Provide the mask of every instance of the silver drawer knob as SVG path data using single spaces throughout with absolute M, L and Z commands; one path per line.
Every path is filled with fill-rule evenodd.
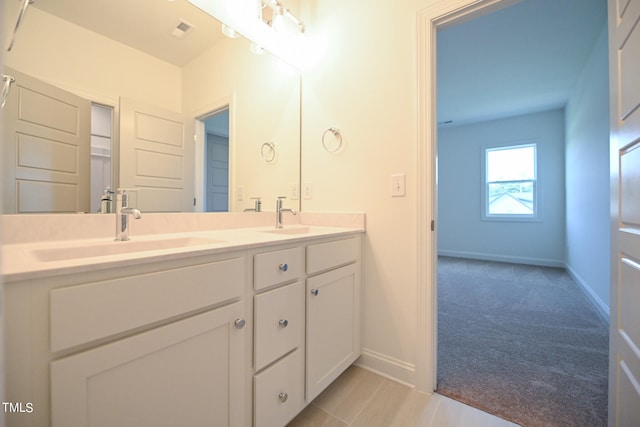
M 278 397 L 281 402 L 284 403 L 288 400 L 288 394 L 283 392 L 281 392 Z
M 317 296 L 319 292 L 318 289 L 311 289 L 310 293 L 315 296 Z
M 288 269 L 288 264 L 284 263 L 283 263 L 279 265 L 279 270 L 284 271 L 282 272 L 286 272 Z
M 245 326 L 246 322 L 244 319 L 240 318 L 235 320 L 234 325 L 237 329 L 241 329 Z
M 283 328 L 286 328 L 288 325 L 288 320 L 284 319 L 280 319 L 282 320 L 279 320 L 279 326 Z

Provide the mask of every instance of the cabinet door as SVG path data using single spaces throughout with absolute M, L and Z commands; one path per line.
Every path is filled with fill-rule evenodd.
M 360 284 L 359 264 L 357 263 L 307 279 L 307 315 L 306 354 L 307 402 L 311 401 L 357 359 L 361 353 Z
M 236 303 L 214 310 L 75 355 L 51 363 L 52 427 L 175 426 L 245 426 L 245 368 L 246 329 L 243 322 L 235 323 L 244 313 L 243 303 Z

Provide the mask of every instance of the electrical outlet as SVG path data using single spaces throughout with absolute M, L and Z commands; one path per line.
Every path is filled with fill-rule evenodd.
M 303 190 L 303 198 L 306 200 L 311 200 L 313 195 L 313 186 L 311 182 L 304 182 L 302 192 Z
M 291 184 L 290 189 L 290 199 L 293 200 L 298 200 L 299 198 L 299 184 L 295 183 L 296 184 Z
M 242 202 L 243 200 L 244 202 L 244 186 L 236 186 L 236 201 Z
M 395 174 L 391 175 L 391 197 L 402 197 L 406 196 L 406 178 L 404 173 L 399 174 Z

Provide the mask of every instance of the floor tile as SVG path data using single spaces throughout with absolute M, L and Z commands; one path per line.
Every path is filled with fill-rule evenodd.
M 387 427 L 391 426 L 398 427 L 428 427 L 431 421 L 432 415 L 430 402 L 433 396 L 415 391 L 408 387 L 389 380 L 385 380 L 371 400 L 356 419 L 352 426 L 357 427 Z
M 286 427 L 348 427 L 348 425 L 313 404 L 311 404 L 306 408 L 293 420 Z
M 436 427 L 458 427 L 463 426 L 486 427 L 509 427 L 509 423 L 502 419 L 443 396 L 435 393 L 434 398 L 438 399 L 439 401 L 431 426 Z
M 382 377 L 362 368 L 356 366 L 352 366 L 346 371 L 312 402 L 317 406 L 347 423 L 353 422 L 357 416 L 363 409 L 383 382 L 384 380 Z

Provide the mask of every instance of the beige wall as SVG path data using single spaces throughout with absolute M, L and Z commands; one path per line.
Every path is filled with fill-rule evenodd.
M 5 52 L 4 59 L 5 65 L 91 100 L 117 105 L 118 98 L 122 96 L 175 111 L 181 111 L 181 69 L 177 67 L 57 18 L 34 7 L 30 7 L 17 35 L 11 52 Z M 3 28 L 13 28 L 20 5 L 20 1 L 5 1 L 2 16 Z
M 185 113 L 198 117 L 232 102 L 230 122 L 231 166 L 230 189 L 233 195 L 236 186 L 244 186 L 244 201 L 240 202 L 234 196 L 229 210 L 238 211 L 254 207 L 252 197 L 262 197 L 263 210 L 275 210 L 276 196 L 286 196 L 291 200 L 285 201 L 285 206 L 299 209 L 298 200 L 292 200 L 291 186 L 299 182 L 300 134 L 300 80 L 298 72 L 269 54 L 257 55 L 250 52 L 250 43 L 245 38 L 231 39 L 225 38 L 183 68 L 183 104 Z M 276 158 L 271 162 L 267 162 L 262 158 L 261 149 L 264 142 L 275 142 Z
M 313 200 L 302 200 L 303 211 L 366 211 L 367 230 L 364 248 L 364 357 L 362 362 L 404 381 L 416 384 L 415 371 L 418 338 L 416 254 L 417 212 L 417 182 L 416 12 L 424 2 L 397 2 L 381 7 L 365 0 L 342 1 L 338 0 L 315 0 L 305 10 L 305 20 L 309 22 L 307 38 L 324 40 L 326 50 L 316 63 L 303 71 L 302 181 L 313 183 Z M 328 127 L 339 127 L 344 139 L 344 148 L 337 153 L 331 154 L 322 149 L 321 136 Z M 406 197 L 391 197 L 391 174 L 406 173 Z

